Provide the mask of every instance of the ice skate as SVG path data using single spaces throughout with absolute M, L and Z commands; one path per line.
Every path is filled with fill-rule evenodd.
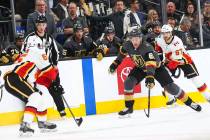
M 32 136 L 34 134 L 34 130 L 32 129 L 31 128 L 29 124 L 30 123 L 23 122 L 22 124 L 21 122 L 20 130 L 19 128 L 21 138 L 23 136 L 29 137 L 27 136 Z
M 38 123 L 38 127 L 39 127 L 42 133 L 48 132 L 52 132 L 57 131 L 56 128 L 57 127 L 56 124 L 44 121 L 39 121 Z

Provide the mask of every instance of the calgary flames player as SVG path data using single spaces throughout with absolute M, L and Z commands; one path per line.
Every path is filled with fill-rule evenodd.
M 157 38 L 156 39 L 156 51 L 160 52 L 161 54 L 162 52 L 165 57 L 165 59 L 164 61 L 166 66 L 169 70 L 173 72 L 178 68 L 180 68 L 184 73 L 184 75 L 188 80 L 189 78 L 196 87 L 201 94 L 206 98 L 209 103 L 210 101 L 210 94 L 206 84 L 200 80 L 199 74 L 195 65 L 191 57 L 186 51 L 183 44 L 182 40 L 179 37 L 172 35 L 172 27 L 169 25 L 163 25 L 161 29 L 161 31 L 162 35 Z M 171 97 L 171 95 L 169 95 L 169 99 L 170 99 L 169 103 L 171 104 L 176 101 L 176 98 Z
M 65 112 L 65 108 L 63 100 L 61 95 L 64 93 L 63 87 L 62 87 L 60 83 L 60 79 L 58 70 L 57 66 L 59 57 L 59 52 L 56 44 L 54 39 L 46 33 L 47 25 L 47 21 L 46 17 L 42 16 L 39 16 L 36 20 L 36 30 L 30 34 L 25 38 L 24 44 L 22 48 L 22 52 L 28 52 L 31 48 L 36 47 L 40 48 L 41 51 L 42 49 L 46 52 L 49 62 L 53 67 L 57 75 L 55 80 L 51 80 L 50 77 L 45 76 L 43 75 L 42 77 L 38 78 L 36 82 L 48 88 L 49 92 L 53 99 L 55 103 L 61 117 L 65 117 L 66 113 Z
M 118 56 L 111 65 L 110 64 L 109 71 L 110 73 L 114 73 L 117 68 L 121 63 L 124 58 L 128 55 L 129 55 L 136 65 L 132 70 L 126 79 L 124 83 L 124 87 L 125 87 L 124 91 L 125 103 L 125 109 L 119 112 L 119 116 L 120 114 L 122 116 L 131 114 L 133 111 L 134 100 L 133 97 L 133 90 L 134 86 L 140 82 L 145 78 L 145 85 L 150 89 L 154 87 L 155 83 L 155 79 L 159 82 L 162 87 L 171 94 L 175 96 L 188 106 L 197 111 L 201 111 L 201 106 L 193 102 L 191 98 L 187 96 L 183 90 L 178 86 L 175 84 L 167 71 L 163 65 L 161 65 L 157 52 L 155 52 L 152 46 L 145 41 L 143 40 L 142 33 L 137 29 L 133 29 L 129 34 L 130 37 L 128 41 L 125 42 L 123 46 L 120 50 L 120 52 Z
M 18 98 L 24 102 L 26 104 L 25 107 L 23 118 L 20 128 L 19 132 L 20 130 L 21 135 L 25 136 L 26 135 L 30 135 L 34 133 L 34 129 L 31 128 L 30 125 L 34 119 L 35 115 L 37 117 L 38 121 L 38 126 L 42 131 L 43 132 L 54 130 L 56 129 L 56 125 L 52 123 L 47 122 L 47 113 L 46 98 L 44 98 L 44 94 L 46 94 L 47 88 L 37 83 L 36 80 L 43 77 L 44 76 L 51 77 L 51 80 L 55 80 L 56 76 L 56 73 L 53 67 L 49 62 L 48 58 L 43 48 L 33 47 L 28 52 L 21 60 L 21 62 L 16 64 L 16 66 L 10 71 L 9 71 L 4 75 L 5 85 L 6 90 L 14 96 Z

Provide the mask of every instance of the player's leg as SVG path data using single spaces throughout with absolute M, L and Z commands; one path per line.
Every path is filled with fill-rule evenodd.
M 174 83 L 172 78 L 170 76 L 166 69 L 163 67 L 159 67 L 161 68 L 156 69 L 155 77 L 156 79 L 167 92 L 173 95 L 178 99 L 180 100 L 188 106 L 197 111 L 201 111 L 201 106 L 192 101 L 192 99 L 178 86 Z
M 55 131 L 57 126 L 56 125 L 56 124 L 48 122 L 47 119 L 47 108 L 48 108 L 47 104 L 48 100 L 47 102 L 48 98 L 44 95 L 46 95 L 47 92 L 48 94 L 48 90 L 45 86 L 37 84 L 36 87 L 41 93 L 41 97 L 39 107 L 38 105 L 36 115 L 38 122 L 38 127 L 40 128 L 41 132 L 44 132 Z
M 192 82 L 196 87 L 201 94 L 206 98 L 209 103 L 210 101 L 210 93 L 206 84 L 200 79 L 199 74 L 196 67 L 194 63 L 190 64 L 188 64 L 181 66 L 180 66 L 183 71 L 185 75 L 185 77 L 186 77 L 192 81 Z
M 9 73 L 4 77 L 5 81 L 5 87 L 7 91 L 16 97 L 20 99 L 26 103 L 26 104 L 23 117 L 23 121 L 21 124 L 20 129 L 20 133 L 26 135 L 30 135 L 35 132 L 34 131 L 30 126 L 33 120 L 37 110 L 38 102 L 36 102 L 40 100 L 40 94 L 34 91 L 34 89 L 26 82 L 21 79 L 17 74 L 13 73 Z
M 133 97 L 134 93 L 133 90 L 134 86 L 144 79 L 145 75 L 145 71 L 144 73 L 143 70 L 140 69 L 135 67 L 128 76 L 124 82 L 124 93 L 125 105 L 125 109 L 119 112 L 118 114 L 122 116 L 133 113 L 133 109 L 134 101 Z

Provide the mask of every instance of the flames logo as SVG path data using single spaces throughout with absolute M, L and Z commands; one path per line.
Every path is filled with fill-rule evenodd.
M 121 80 L 124 82 L 126 78 L 129 74 L 133 68 L 131 67 L 126 67 L 124 68 L 123 68 L 120 74 Z

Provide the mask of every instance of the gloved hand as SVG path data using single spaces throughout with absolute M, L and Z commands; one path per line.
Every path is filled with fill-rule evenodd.
M 146 76 L 145 79 L 145 84 L 147 88 L 152 89 L 155 85 L 155 83 L 154 76 Z
M 5 56 L 2 56 L 0 59 L 0 61 L 4 64 L 5 64 L 9 63 L 9 59 Z
M 167 65 L 167 67 L 171 70 L 173 70 L 177 68 L 180 63 L 181 62 L 175 61 L 169 61 Z
M 101 61 L 103 59 L 104 55 L 103 49 L 101 48 L 96 49 L 94 52 L 94 56 L 98 59 L 96 60 Z
M 118 65 L 114 63 L 113 62 L 110 66 L 108 72 L 109 70 L 109 73 L 113 74 L 117 68 L 118 66 Z

